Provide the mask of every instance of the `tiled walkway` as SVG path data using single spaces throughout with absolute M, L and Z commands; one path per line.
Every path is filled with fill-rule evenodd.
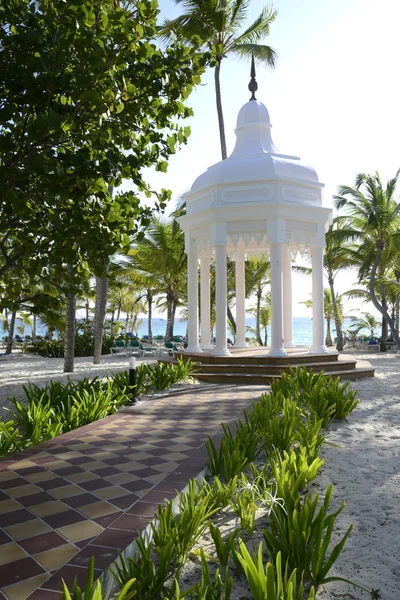
M 208 436 L 221 437 L 221 422 L 227 423 L 240 417 L 242 408 L 261 395 L 260 387 L 202 385 L 172 393 L 162 399 L 143 402 L 134 407 L 23 452 L 12 460 L 0 462 L 0 600 L 54 600 L 61 597 L 60 582 L 62 577 L 70 587 L 76 574 L 81 585 L 85 581 L 87 564 L 91 556 L 95 557 L 95 573 L 98 577 L 116 559 L 119 549 L 125 549 L 153 516 L 165 498 L 174 498 L 176 490 L 182 490 L 189 478 L 197 474 L 205 466 L 206 454 L 203 441 Z

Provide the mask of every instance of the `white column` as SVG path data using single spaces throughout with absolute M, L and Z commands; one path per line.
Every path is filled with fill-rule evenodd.
M 283 262 L 283 315 L 284 347 L 287 348 L 294 348 L 295 346 L 293 341 L 292 304 L 292 274 L 291 253 L 290 248 L 286 246 L 284 251 Z
M 201 291 L 200 295 L 201 309 L 201 341 L 200 346 L 202 350 L 210 350 L 214 348 L 211 342 L 210 313 L 210 257 L 206 255 L 200 256 L 200 287 Z
M 212 354 L 216 356 L 230 356 L 230 353 L 227 347 L 227 265 L 226 244 L 220 244 L 215 246 L 215 271 L 216 281 L 215 285 L 216 289 L 216 346 Z
M 270 243 L 270 259 L 271 281 L 271 349 L 269 355 L 274 356 L 288 356 L 284 349 L 283 328 L 283 243 Z
M 190 353 L 197 352 L 201 352 L 198 340 L 198 258 L 197 251 L 192 249 L 187 253 L 188 265 L 188 345 L 186 352 Z
M 245 315 L 246 317 L 245 308 L 245 256 L 243 252 L 237 251 L 235 258 L 235 272 L 236 294 L 236 334 L 235 347 L 240 348 L 244 348 L 248 346 L 245 340 Z
M 313 320 L 313 343 L 309 353 L 315 354 L 324 353 L 328 353 L 325 343 L 324 328 L 324 297 L 323 274 L 323 252 L 324 250 L 322 246 L 311 247 L 312 269 L 312 298 Z

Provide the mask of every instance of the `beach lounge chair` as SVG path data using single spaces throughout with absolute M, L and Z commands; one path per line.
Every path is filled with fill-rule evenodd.
M 165 342 L 162 351 L 168 354 L 168 356 L 174 357 L 175 359 L 175 353 L 181 351 L 174 343 L 170 342 Z
M 155 357 L 159 354 L 159 350 L 158 348 L 150 347 L 144 347 L 142 343 L 140 343 L 139 346 L 139 357 L 143 357 L 151 355 L 151 356 Z
M 141 343 L 139 340 L 135 339 L 130 339 L 127 344 L 126 346 L 126 350 L 127 354 L 131 355 L 136 354 L 140 357 L 140 351 Z
M 116 353 L 125 353 L 126 351 L 126 346 L 124 341 L 122 340 L 116 340 L 115 342 L 115 346 L 110 349 L 111 350 L 111 354 Z

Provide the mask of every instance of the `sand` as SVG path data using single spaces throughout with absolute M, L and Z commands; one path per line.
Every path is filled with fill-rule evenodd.
M 326 463 L 313 489 L 323 492 L 331 481 L 334 485 L 334 496 L 332 507 L 339 506 L 344 499 L 348 505 L 338 518 L 335 542 L 343 535 L 350 523 L 353 523 L 353 530 L 340 557 L 329 574 L 356 580 L 369 588 L 380 588 L 382 600 L 400 600 L 400 359 L 392 354 L 352 354 L 361 360 L 369 360 L 376 370 L 375 378 L 356 381 L 350 385 L 359 392 L 360 404 L 347 421 L 333 424 L 329 432 L 329 440 L 340 447 L 325 446 L 323 452 Z M 16 355 L 0 361 L 0 406 L 6 404 L 6 398 L 12 395 L 22 397 L 22 384 L 31 381 L 43 386 L 50 379 L 63 379 L 67 376 L 62 373 L 62 359 L 45 359 L 38 357 Z M 89 358 L 77 358 L 74 378 L 104 376 L 112 371 L 125 369 L 128 365 L 127 356 L 103 356 L 101 365 L 94 366 Z M 369 595 L 346 584 L 334 583 L 319 588 L 318 600 L 367 600 Z

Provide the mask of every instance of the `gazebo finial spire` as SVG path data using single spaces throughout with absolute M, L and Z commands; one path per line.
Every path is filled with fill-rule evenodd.
M 249 101 L 256 100 L 255 93 L 258 89 L 258 85 L 255 78 L 256 77 L 255 64 L 254 57 L 254 53 L 252 50 L 251 74 L 250 72 L 251 78 L 248 88 L 251 91 L 252 95 Z

